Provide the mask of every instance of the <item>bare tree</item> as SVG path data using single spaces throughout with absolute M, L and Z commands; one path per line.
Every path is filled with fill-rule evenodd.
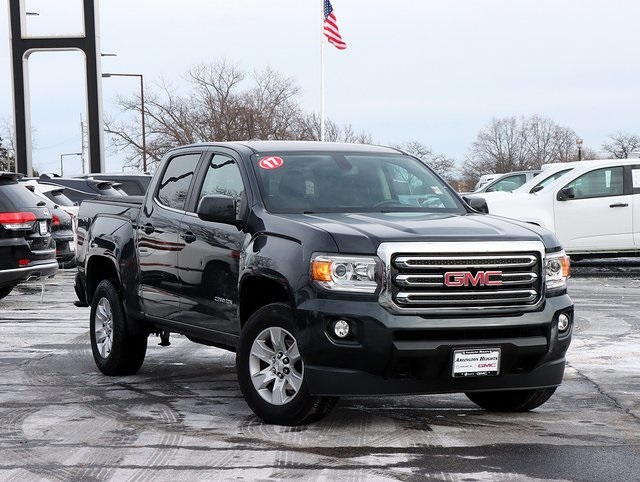
M 611 142 L 603 144 L 601 147 L 602 151 L 606 152 L 611 158 L 624 159 L 629 157 L 633 151 L 640 149 L 640 136 L 621 132 L 617 132 L 617 133 L 609 135 Z
M 325 133 L 324 140 L 330 142 L 362 143 L 367 144 L 374 143 L 370 134 L 364 131 L 357 133 L 350 124 L 345 125 L 341 127 L 329 119 L 325 119 Z M 310 114 L 304 114 L 300 119 L 298 126 L 298 130 L 294 138 L 297 140 L 320 140 L 321 135 L 320 116 L 314 113 Z
M 11 125 L 7 119 L 3 119 L 0 128 L 0 171 L 7 171 L 11 172 L 15 171 L 15 151 L 13 143 L 13 130 Z
M 455 164 L 455 160 L 442 154 L 434 154 L 431 148 L 418 141 L 410 140 L 394 146 L 395 147 L 415 156 L 421 159 L 431 167 L 432 169 L 449 182 L 454 181 L 456 167 Z
M 572 129 L 555 124 L 552 120 L 535 115 L 527 118 L 523 117 L 518 120 L 514 117 L 499 119 L 493 119 L 489 125 L 479 133 L 462 168 L 463 177 L 466 183 L 472 185 L 481 175 L 491 173 L 504 173 L 513 171 L 538 169 L 542 164 L 575 160 L 577 157 L 576 134 Z
M 184 77 L 188 88 L 180 90 L 167 82 L 160 81 L 154 90 L 145 87 L 146 148 L 147 156 L 153 161 L 158 162 L 167 150 L 178 145 L 207 141 L 227 141 L 249 139 L 319 140 L 320 124 L 317 116 L 303 113 L 298 102 L 301 91 L 293 78 L 284 76 L 270 68 L 248 74 L 235 65 L 224 60 L 209 64 L 202 64 L 192 67 Z M 140 167 L 142 154 L 141 126 L 138 120 L 118 121 L 107 119 L 106 130 L 111 136 L 113 148 L 129 152 L 127 167 Z M 370 137 L 367 133 L 356 134 L 349 125 L 341 128 L 329 120 L 327 125 L 327 140 L 351 142 L 370 142 Z M 140 113 L 141 106 L 140 97 L 118 98 L 115 103 L 124 111 Z
M 4 146 L 2 137 L 0 137 L 0 171 L 12 171 L 13 157 L 10 153 L 9 148 Z

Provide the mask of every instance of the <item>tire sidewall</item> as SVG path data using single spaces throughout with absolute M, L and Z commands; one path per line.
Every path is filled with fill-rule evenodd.
M 137 372 L 144 361 L 147 341 L 145 336 L 132 336 L 128 330 L 126 317 L 122 303 L 121 296 L 116 284 L 111 280 L 103 280 L 98 286 L 92 299 L 90 315 L 90 335 L 93 358 L 99 370 L 106 375 L 129 375 Z M 102 298 L 109 300 L 113 317 L 112 346 L 111 351 L 107 357 L 103 357 L 98 351 L 95 332 L 97 306 Z
M 283 405 L 273 405 L 262 398 L 253 385 L 249 368 L 249 362 L 251 347 L 257 336 L 265 330 L 271 327 L 278 327 L 286 330 L 298 341 L 291 310 L 287 305 L 278 303 L 265 306 L 254 313 L 249 319 L 242 330 L 236 354 L 236 366 L 240 387 L 246 401 L 255 414 L 265 422 L 282 425 L 296 425 L 302 423 L 307 416 L 315 409 L 319 402 L 319 398 L 310 396 L 307 388 L 306 377 L 303 371 L 303 378 L 300 389 L 293 400 Z
M 117 348 L 117 338 L 121 337 L 119 324 L 121 323 L 121 316 L 120 301 L 112 281 L 104 280 L 98 286 L 94 294 L 91 306 L 90 315 L 90 333 L 92 353 L 96 364 L 102 373 L 107 373 L 111 371 Z M 96 324 L 96 313 L 99 302 L 105 297 L 110 305 L 112 314 L 113 322 L 112 343 L 111 352 L 104 358 L 97 349 L 96 332 L 95 334 Z

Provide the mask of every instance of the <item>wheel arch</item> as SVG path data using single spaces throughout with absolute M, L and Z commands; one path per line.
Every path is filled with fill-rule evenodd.
M 106 256 L 98 255 L 93 255 L 88 260 L 86 267 L 86 279 L 85 288 L 88 302 L 90 303 L 97 287 L 104 279 L 113 279 L 120 288 L 120 277 L 115 260 L 115 259 Z
M 251 315 L 264 306 L 272 303 L 283 302 L 292 305 L 293 298 L 286 282 L 283 278 L 256 275 L 254 276 L 248 276 L 243 279 L 240 286 L 239 298 L 241 301 L 239 308 L 240 326 L 242 328 Z

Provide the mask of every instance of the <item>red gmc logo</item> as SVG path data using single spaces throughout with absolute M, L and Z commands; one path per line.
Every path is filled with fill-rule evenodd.
M 468 271 L 453 271 L 444 273 L 444 285 L 449 287 L 472 286 L 497 286 L 502 285 L 502 271 L 479 271 L 474 274 Z

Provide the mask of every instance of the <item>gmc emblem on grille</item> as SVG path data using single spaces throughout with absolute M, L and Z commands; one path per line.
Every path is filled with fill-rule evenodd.
M 502 285 L 502 271 L 478 271 L 474 274 L 468 271 L 453 271 L 444 273 L 444 285 L 449 287 L 474 286 L 497 286 Z

